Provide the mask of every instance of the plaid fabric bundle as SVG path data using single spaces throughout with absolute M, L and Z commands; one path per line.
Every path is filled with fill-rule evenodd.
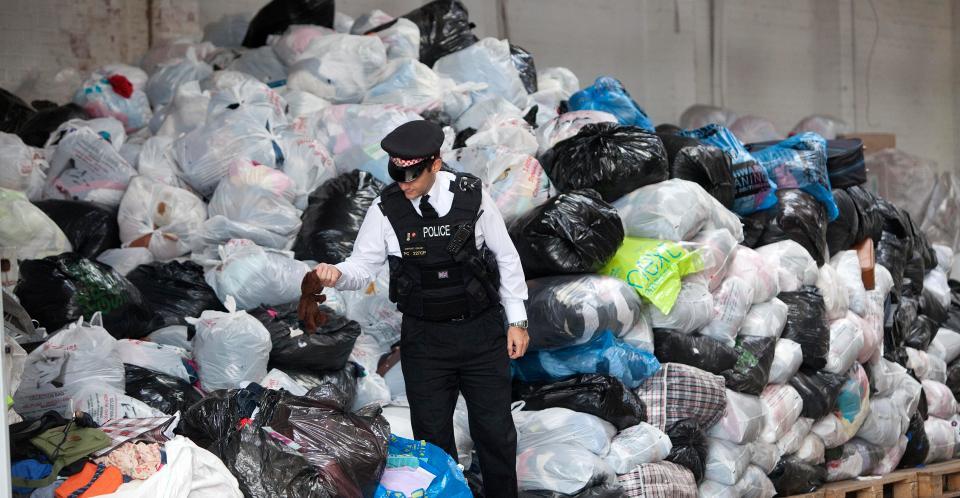
M 107 421 L 99 427 L 111 440 L 111 444 L 107 447 L 92 454 L 93 457 L 99 457 L 108 454 L 114 449 L 129 441 L 144 441 L 156 443 L 163 443 L 170 440 L 167 431 L 176 426 L 180 416 L 170 416 L 167 417 L 112 419 Z
M 698 498 L 698 486 L 691 471 L 672 462 L 663 461 L 657 463 L 641 464 L 631 472 L 619 476 L 618 481 L 623 487 L 626 497 L 637 498 Z
M 688 365 L 676 363 L 665 363 L 660 370 L 650 377 L 635 391 L 645 404 L 647 413 L 647 422 L 663 431 L 678 420 L 692 418 L 698 421 L 705 432 L 720 420 L 723 415 L 726 404 L 726 395 L 724 378 Z

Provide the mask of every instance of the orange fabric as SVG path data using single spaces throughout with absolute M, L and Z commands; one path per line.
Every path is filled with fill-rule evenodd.
M 115 492 L 123 482 L 123 477 L 119 469 L 115 467 L 106 467 L 102 474 L 84 493 L 80 495 L 80 498 L 86 498 L 103 495 Z M 69 478 L 55 490 L 55 494 L 56 498 L 66 498 L 73 492 L 86 486 L 90 481 L 94 475 L 97 469 L 97 465 L 89 462 L 84 465 L 83 470 Z

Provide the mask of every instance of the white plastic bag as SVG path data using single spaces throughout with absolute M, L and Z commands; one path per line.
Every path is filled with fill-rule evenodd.
M 746 470 L 736 486 L 740 498 L 773 498 L 776 494 L 776 490 L 772 482 L 764 471 L 754 465 L 750 465 Z
M 954 361 L 960 354 L 960 334 L 952 330 L 945 328 L 940 328 L 927 351 L 930 354 L 938 357 L 943 360 L 948 364 Z
M 771 265 L 756 251 L 744 246 L 738 246 L 734 254 L 728 270 L 728 277 L 737 276 L 748 282 L 754 288 L 753 299 L 753 304 L 763 303 L 774 299 L 780 292 L 777 268 Z
M 946 274 L 949 275 L 952 269 L 955 254 L 952 248 L 941 244 L 931 244 L 937 256 L 937 269 Z
M 312 39 L 298 62 L 290 66 L 287 84 L 293 89 L 307 91 L 335 103 L 359 103 L 367 89 L 373 84 L 380 70 L 387 62 L 386 48 L 380 38 L 373 36 L 361 36 L 336 33 Z
M 384 378 L 373 371 L 367 370 L 364 375 L 357 380 L 357 391 L 352 408 L 353 412 L 363 407 L 374 403 L 381 406 L 388 404 L 391 400 L 391 393 Z
M 600 456 L 604 456 L 609 452 L 611 439 L 617 432 L 612 424 L 596 416 L 563 408 L 555 407 L 537 411 L 514 411 L 513 416 L 517 433 L 517 450 L 519 454 L 529 448 L 552 444 L 571 444 L 578 445 Z
M 875 281 L 874 289 L 879 295 L 885 297 L 890 293 L 894 286 L 894 283 L 892 275 L 887 268 L 880 264 L 875 265 L 874 279 Z
M 137 170 L 140 175 L 171 186 L 182 188 L 186 185 L 179 178 L 180 171 L 172 156 L 173 144 L 173 139 L 163 135 L 151 137 L 144 142 L 135 165 Z
M 520 490 L 548 490 L 568 494 L 575 494 L 589 485 L 616 482 L 616 475 L 611 467 L 600 457 L 576 444 L 546 444 L 529 448 L 517 454 L 517 472 L 518 486 Z
M 766 443 L 758 441 L 749 444 L 751 453 L 751 465 L 757 466 L 766 474 L 772 472 L 781 456 L 778 447 L 775 443 Z
M 791 386 L 784 384 L 769 384 L 759 396 L 764 407 L 764 424 L 759 441 L 774 444 L 783 437 L 799 418 L 803 402 L 798 392 Z
M 612 203 L 620 214 L 627 236 L 680 241 L 690 240 L 703 229 L 727 229 L 739 241 L 743 240 L 742 225 L 736 217 L 698 184 L 680 179 L 672 179 L 639 188 Z M 683 205 L 683 209 L 676 208 Z
M 147 74 L 139 68 L 117 64 L 100 67 L 91 73 L 74 95 L 73 102 L 82 107 L 87 114 L 93 117 L 112 117 L 121 121 L 128 132 L 135 131 L 146 126 L 152 116 L 149 100 L 143 88 L 147 81 Z
M 620 431 L 612 440 L 609 452 L 605 459 L 617 474 L 627 473 L 644 463 L 653 463 L 661 461 L 668 456 L 672 448 L 672 443 L 668 436 L 656 427 L 641 421 L 639 424 Z
M 851 479 L 864 475 L 877 465 L 883 457 L 883 449 L 859 439 L 855 439 L 843 446 L 841 455 L 837 458 L 827 462 L 826 466 L 828 482 Z
M 155 261 L 155 257 L 147 248 L 141 247 L 109 249 L 97 256 L 97 261 L 110 266 L 119 273 L 124 276 L 137 267 L 141 265 L 151 263 Z
M 830 265 L 835 268 L 841 285 L 846 291 L 849 309 L 860 316 L 864 316 L 866 312 L 866 292 L 859 263 L 859 258 L 855 250 L 848 250 L 839 252 L 831 258 Z
M 802 440 L 795 454 L 800 459 L 812 465 L 822 465 L 825 461 L 825 445 L 823 440 L 816 434 L 810 433 Z
M 551 197 L 551 184 L 549 178 L 538 161 L 534 157 L 502 147 L 477 147 L 470 146 L 450 151 L 442 155 L 444 162 L 453 169 L 475 175 L 483 181 L 485 191 L 492 197 L 505 220 L 514 219 L 545 203 Z
M 283 389 L 297 396 L 305 396 L 309 390 L 298 383 L 286 373 L 273 367 L 259 382 L 259 385 L 266 389 L 278 390 Z
M 741 116 L 729 126 L 730 130 L 740 142 L 746 144 L 751 143 L 771 141 L 778 141 L 784 138 L 782 134 L 778 132 L 771 121 L 762 117 L 750 115 Z
M 819 276 L 816 286 L 821 291 L 826 311 L 826 318 L 831 321 L 840 319 L 844 317 L 848 310 L 848 301 L 846 292 L 840 282 L 840 278 L 835 268 L 829 264 L 825 264 L 820 269 Z
M 602 123 L 618 123 L 617 117 L 604 111 L 583 110 L 564 113 L 554 118 L 537 128 L 538 149 L 537 154 L 543 154 L 557 143 L 574 136 L 587 124 Z
M 179 348 L 189 353 L 193 350 L 192 340 L 188 339 L 188 328 L 184 325 L 173 325 L 158 329 L 152 332 L 147 336 L 147 340 L 158 344 L 171 346 Z
M 56 144 L 50 159 L 50 168 L 43 194 L 43 198 L 76 199 L 102 203 L 112 207 L 118 205 L 131 179 L 136 175 L 136 171 L 118 152 L 119 145 L 113 145 L 91 128 L 84 126 L 69 129 Z
M 704 478 L 726 485 L 735 485 L 743 475 L 750 462 L 750 455 L 749 446 L 734 443 L 718 439 L 709 438 L 707 457 L 705 461 L 705 469 Z
M 741 325 L 739 335 L 765 337 L 780 337 L 785 326 L 788 312 L 788 306 L 776 297 L 769 301 L 753 304 L 747 313 Z
M 208 64 L 198 59 L 195 48 L 190 46 L 182 59 L 167 62 L 162 65 L 150 77 L 146 85 L 145 90 L 150 102 L 155 109 L 168 105 L 172 102 L 178 88 L 181 84 L 191 81 L 200 81 L 210 76 L 213 72 L 213 68 Z
M 810 433 L 814 422 L 812 418 L 800 417 L 797 420 L 776 443 L 782 455 L 789 455 L 797 452 L 804 438 Z
M 300 283 L 304 275 L 310 271 L 310 267 L 304 263 L 293 259 L 292 254 L 263 248 L 246 239 L 234 239 L 219 247 L 220 264 L 205 272 L 205 280 L 214 290 L 223 302 L 229 296 L 233 296 L 239 309 L 252 309 L 262 305 L 271 306 L 288 303 L 298 300 L 300 296 Z
M 876 446 L 887 447 L 894 445 L 909 423 L 909 417 L 904 406 L 898 404 L 896 400 L 891 397 L 873 397 L 870 401 L 870 411 L 856 436 Z
M 250 75 L 263 83 L 272 84 L 277 82 L 281 82 L 287 78 L 287 67 L 278 57 L 272 47 L 268 46 L 261 46 L 261 47 L 250 49 L 245 51 L 229 65 L 229 70 L 240 72 Z
M 9 189 L 24 192 L 29 199 L 38 199 L 43 189 L 46 179 L 46 172 L 49 166 L 41 150 L 25 145 L 17 135 L 0 132 L 0 188 Z
M 529 98 L 517 69 L 512 60 L 508 41 L 491 38 L 485 38 L 466 48 L 444 56 L 437 60 L 433 67 L 438 74 L 452 78 L 459 83 L 474 82 L 486 83 L 488 88 L 478 93 L 482 96 L 496 95 L 502 97 L 522 109 L 527 107 Z
M 658 328 L 671 329 L 683 333 L 691 333 L 704 327 L 713 318 L 713 297 L 707 288 L 706 279 L 695 275 L 684 279 L 681 285 L 681 289 L 674 305 L 669 314 L 665 315 L 655 306 L 648 307 L 653 327 Z
M 899 463 L 904 454 L 909 441 L 906 435 L 901 435 L 898 441 L 895 445 L 885 448 L 885 452 L 883 456 L 870 472 L 871 475 L 886 475 L 896 470 Z
M 267 365 L 272 347 L 270 334 L 259 321 L 242 310 L 238 310 L 231 295 L 224 302 L 227 312 L 208 310 L 203 312 L 199 318 L 186 317 L 187 321 L 196 327 L 193 353 L 198 366 L 200 381 L 204 389 L 208 390 L 237 388 L 242 381 L 259 382 L 267 373 Z
M 205 82 L 209 86 L 210 96 L 210 102 L 207 109 L 207 122 L 217 121 L 221 116 L 236 114 L 243 114 L 251 118 L 258 127 L 274 130 L 284 125 L 288 124 L 285 111 L 286 103 L 282 96 L 266 84 L 247 74 L 234 71 L 221 71 Z
M 126 395 L 120 390 L 106 389 L 92 384 L 88 384 L 81 387 L 79 392 L 71 396 L 74 410 L 81 411 L 89 414 L 99 425 L 113 419 L 130 418 L 143 418 L 164 417 L 164 413 L 139 400 Z
M 210 92 L 202 90 L 198 81 L 191 81 L 180 85 L 175 92 L 172 102 L 167 106 L 159 110 L 151 121 L 150 128 L 158 136 L 164 136 L 173 139 L 204 125 L 207 118 L 207 112 L 211 99 Z
M 325 147 L 315 140 L 299 133 L 281 132 L 279 144 L 284 154 L 283 172 L 292 180 L 295 196 L 293 202 L 296 207 L 301 210 L 306 208 L 308 196 L 316 190 L 320 185 L 337 176 L 337 172 L 334 164 L 333 157 Z
M 125 384 L 123 363 L 117 351 L 116 340 L 102 326 L 100 314 L 96 312 L 87 324 L 81 319 L 53 335 L 44 343 L 28 355 L 20 385 L 15 397 L 37 393 L 48 393 L 57 389 L 53 383 L 72 393 L 85 386 L 94 386 L 101 389 L 115 390 L 123 392 Z
M 0 247 L 15 249 L 17 260 L 38 259 L 71 251 L 72 246 L 58 225 L 41 210 L 30 202 L 24 193 L 0 187 Z
M 532 128 L 524 119 L 507 114 L 492 116 L 484 122 L 482 126 L 464 142 L 468 146 L 501 146 L 517 152 L 532 155 L 536 154 L 538 144 Z
M 799 369 L 803 361 L 802 348 L 799 343 L 785 338 L 780 338 L 777 342 L 768 382 L 772 384 L 783 384 L 787 383 Z
M 740 498 L 740 493 L 736 485 L 725 485 L 711 480 L 705 479 L 699 483 L 698 490 L 698 496 L 717 498 Z
M 373 10 L 358 16 L 352 24 L 349 33 L 356 35 L 363 35 L 373 29 L 393 21 L 394 17 L 379 9 L 373 9 Z
M 175 377 L 189 382 L 189 375 L 182 361 L 190 357 L 188 353 L 179 347 L 138 340 L 122 339 L 116 342 L 116 349 L 123 363 L 134 365 Z
M 763 407 L 759 397 L 740 393 L 726 389 L 726 405 L 723 417 L 706 433 L 710 437 L 724 440 L 739 444 L 747 444 L 756 440 L 763 426 L 764 420 Z
M 497 115 L 509 115 L 520 118 L 524 116 L 523 110 L 500 96 L 488 96 L 487 98 L 471 103 L 467 108 L 455 121 L 453 127 L 458 132 L 471 128 L 475 130 L 480 128 L 490 117 Z M 469 87 L 474 89 L 479 88 L 474 85 L 485 85 L 484 83 L 462 83 L 462 86 L 473 85 Z
M 927 369 L 925 373 L 921 376 L 921 380 L 927 379 L 942 383 L 946 383 L 947 375 L 947 365 L 943 360 L 938 357 L 926 354 L 925 352 L 920 352 L 926 356 Z M 907 348 L 909 353 L 909 348 Z
M 703 256 L 704 268 L 700 273 L 708 278 L 708 285 L 711 292 L 715 292 L 721 285 L 725 278 L 738 245 L 737 241 L 729 231 L 724 229 L 703 230 L 692 239 L 693 243 L 701 245 L 700 251 Z
M 713 315 L 710 322 L 706 324 L 700 332 L 701 334 L 715 339 L 730 346 L 735 345 L 735 339 L 742 323 L 753 302 L 754 287 L 745 280 L 736 276 L 729 276 L 723 282 L 718 290 L 713 293 Z
M 793 240 L 784 240 L 755 249 L 764 259 L 770 267 L 777 269 L 777 276 L 779 283 L 780 292 L 795 292 L 805 285 L 815 285 L 819 276 L 819 269 L 816 262 L 805 248 Z
M 346 317 L 360 324 L 364 335 L 368 335 L 374 339 L 383 352 L 389 351 L 391 346 L 400 340 L 400 331 L 402 315 L 397 309 L 396 305 L 389 300 L 389 274 L 385 265 L 377 275 L 365 288 L 355 291 L 342 291 L 340 294 L 346 306 Z
M 386 48 L 386 55 L 388 59 L 410 58 L 415 59 L 419 58 L 421 36 L 419 27 L 407 18 L 398 18 L 392 26 L 376 32 L 372 34 L 380 38 Z
M 923 380 L 922 385 L 927 404 L 927 410 L 928 416 L 944 419 L 948 419 L 957 413 L 957 403 L 949 387 L 940 382 L 929 380 Z
M 956 430 L 949 421 L 930 416 L 924 423 L 924 428 L 929 444 L 929 451 L 924 462 L 926 464 L 930 464 L 948 460 L 954 457 L 954 452 L 956 444 Z
M 143 176 L 137 176 L 130 182 L 130 186 L 122 198 L 118 212 L 118 221 L 121 242 L 127 247 L 146 247 L 158 260 L 167 260 L 190 252 L 192 238 L 207 217 L 207 209 L 203 201 L 189 191 L 168 185 Z
M 866 312 L 862 317 L 853 314 L 860 323 L 861 328 L 863 331 L 864 343 L 858 356 L 858 362 L 865 364 L 874 356 L 879 353 L 883 343 L 883 326 L 884 318 L 883 305 L 875 300 L 871 294 L 875 291 L 867 291 Z
M 472 83 L 458 84 L 451 79 L 439 76 L 432 69 L 415 59 L 404 58 L 390 61 L 367 90 L 362 99 L 362 104 L 391 104 L 400 106 L 420 114 L 438 114 L 442 120 L 454 121 L 471 106 L 471 91 L 480 88 L 482 84 Z
M 863 331 L 860 326 L 860 321 L 848 316 L 830 322 L 830 345 L 824 370 L 836 374 L 845 374 L 856 361 L 864 342 L 863 337 Z M 847 315 L 853 315 L 849 311 Z
M 297 193 L 297 188 L 289 177 L 279 170 L 238 159 L 230 167 L 228 176 L 219 183 L 208 205 L 209 219 L 203 224 L 194 240 L 194 250 L 200 250 L 204 247 L 222 244 L 232 239 L 248 239 L 263 247 L 285 250 L 291 248 L 302 224 L 300 218 L 302 212 L 291 203 Z
M 925 276 L 923 282 L 923 288 L 924 292 L 928 292 L 945 308 L 949 308 L 951 300 L 951 289 L 948 283 L 948 274 L 938 269 L 935 269 L 928 272 Z
M 336 31 L 328 27 L 316 25 L 290 25 L 284 33 L 284 34 L 271 41 L 271 45 L 277 56 L 285 65 L 292 65 L 304 57 L 304 53 L 314 39 L 320 38 L 335 33 Z

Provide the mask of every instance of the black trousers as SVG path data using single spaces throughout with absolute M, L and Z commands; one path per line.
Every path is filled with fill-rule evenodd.
M 453 416 L 459 392 L 463 394 L 468 408 L 470 432 L 479 458 L 485 493 L 488 498 L 511 498 L 517 496 L 516 458 L 516 433 L 510 409 L 511 400 L 509 358 L 506 343 L 506 327 L 502 308 L 497 306 L 468 321 L 444 323 L 428 322 L 408 316 L 403 317 L 401 332 L 401 364 L 411 411 L 412 427 L 415 438 L 425 440 L 443 449 L 456 460 L 457 456 L 453 425 Z

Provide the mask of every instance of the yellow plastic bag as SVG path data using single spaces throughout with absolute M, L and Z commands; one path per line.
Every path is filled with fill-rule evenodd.
M 664 314 L 669 314 L 680 292 L 682 277 L 704 270 L 704 263 L 700 251 L 689 244 L 663 240 L 627 237 L 618 251 L 599 273 L 623 279 L 642 296 L 652 303 Z

